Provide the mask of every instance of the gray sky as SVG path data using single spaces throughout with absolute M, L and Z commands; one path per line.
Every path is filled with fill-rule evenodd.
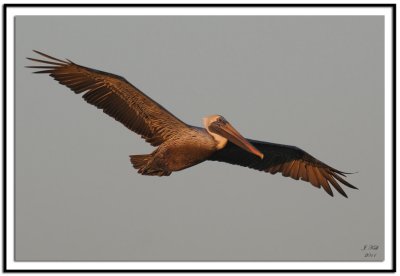
M 381 246 L 374 260 L 383 260 L 384 221 L 384 21 L 380 16 L 328 17 L 306 17 L 279 16 L 235 17 L 55 17 L 16 17 L 16 260 L 365 260 L 362 246 L 372 244 Z M 298 146 L 322 161 L 340 170 L 358 172 L 347 179 L 361 190 L 344 189 L 350 198 L 346 199 L 336 193 L 334 198 L 304 182 L 217 162 L 206 162 L 167 177 L 150 177 L 137 174 L 129 162 L 129 155 L 152 152 L 153 148 L 123 126 L 47 76 L 31 74 L 24 66 L 30 64 L 24 57 L 37 57 L 32 48 L 60 58 L 68 58 L 79 64 L 121 75 L 188 124 L 201 126 L 201 117 L 217 113 L 228 119 L 245 137 Z

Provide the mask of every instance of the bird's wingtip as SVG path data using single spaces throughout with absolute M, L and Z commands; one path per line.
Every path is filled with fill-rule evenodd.
M 343 172 L 341 173 L 348 174 L 356 174 L 360 172 L 358 171 L 354 172 Z

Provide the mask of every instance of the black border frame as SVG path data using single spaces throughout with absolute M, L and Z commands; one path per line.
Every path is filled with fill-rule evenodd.
M 161 272 L 166 273 L 264 273 L 268 272 L 275 273 L 288 273 L 292 272 L 303 273 L 343 272 L 350 273 L 363 273 L 396 272 L 396 186 L 396 4 L 6 4 L 3 4 L 3 106 L 3 269 L 3 273 L 21 273 L 26 272 L 35 273 L 58 273 L 62 272 L 77 273 L 124 273 L 128 272 L 143 273 L 157 273 Z M 105 270 L 87 269 L 51 269 L 47 270 L 19 269 L 7 269 L 7 235 L 6 231 L 7 221 L 7 199 L 6 195 L 7 191 L 6 183 L 7 177 L 6 171 L 7 167 L 6 162 L 6 151 L 7 147 L 6 132 L 6 101 L 7 97 L 6 92 L 6 73 L 7 65 L 6 61 L 7 53 L 6 41 L 7 33 L 7 7 L 111 7 L 341 7 L 345 8 L 352 7 L 380 7 L 391 8 L 392 12 L 392 54 L 393 58 L 392 69 L 392 98 L 393 122 L 392 126 L 393 136 L 393 142 L 392 171 L 393 169 L 392 219 L 393 224 L 392 231 L 393 248 L 392 251 L 392 269 L 364 269 L 335 269 L 331 270 L 325 269 L 312 270 L 308 269 L 303 270 L 295 269 L 287 269 L 279 270 L 275 269 L 267 270 L 250 270 L 220 269 L 216 270 L 204 269 L 167 270 L 163 269 L 139 270 L 121 270 L 109 269 Z

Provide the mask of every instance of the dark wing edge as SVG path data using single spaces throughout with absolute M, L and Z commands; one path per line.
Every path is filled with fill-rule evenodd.
M 61 84 L 66 86 L 77 94 L 83 93 L 83 97 L 85 101 L 95 106 L 124 125 L 129 129 L 140 135 L 153 146 L 157 146 L 166 140 L 175 135 L 180 128 L 187 128 L 187 125 L 123 78 L 117 75 L 93 69 L 76 64 L 68 59 L 64 60 L 56 58 L 35 50 L 32 51 L 46 58 L 46 60 L 31 58 L 26 58 L 32 61 L 38 62 L 42 65 L 26 66 L 28 68 L 41 69 L 33 73 L 43 73 L 48 74 Z
M 310 183 L 315 187 L 324 189 L 330 196 L 334 196 L 331 187 L 332 186 L 343 196 L 347 198 L 347 195 L 340 185 L 341 184 L 353 189 L 358 189 L 344 179 L 348 173 L 343 172 L 331 167 L 320 161 L 301 149 L 297 147 L 246 139 L 265 155 L 264 159 L 260 159 L 259 157 L 247 152 L 230 142 L 222 149 L 215 152 L 208 160 L 224 162 L 242 166 L 274 174 L 280 172 L 283 176 L 292 178 L 296 180 L 302 180 Z

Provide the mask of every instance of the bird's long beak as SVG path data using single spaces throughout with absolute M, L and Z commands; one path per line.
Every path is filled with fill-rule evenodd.
M 258 156 L 262 159 L 264 158 L 264 154 L 262 153 L 257 149 L 240 134 L 230 123 L 226 122 L 223 124 L 219 124 L 217 125 L 213 124 L 209 127 L 213 130 L 212 131 L 226 138 L 233 143 L 245 150 L 253 154 Z

